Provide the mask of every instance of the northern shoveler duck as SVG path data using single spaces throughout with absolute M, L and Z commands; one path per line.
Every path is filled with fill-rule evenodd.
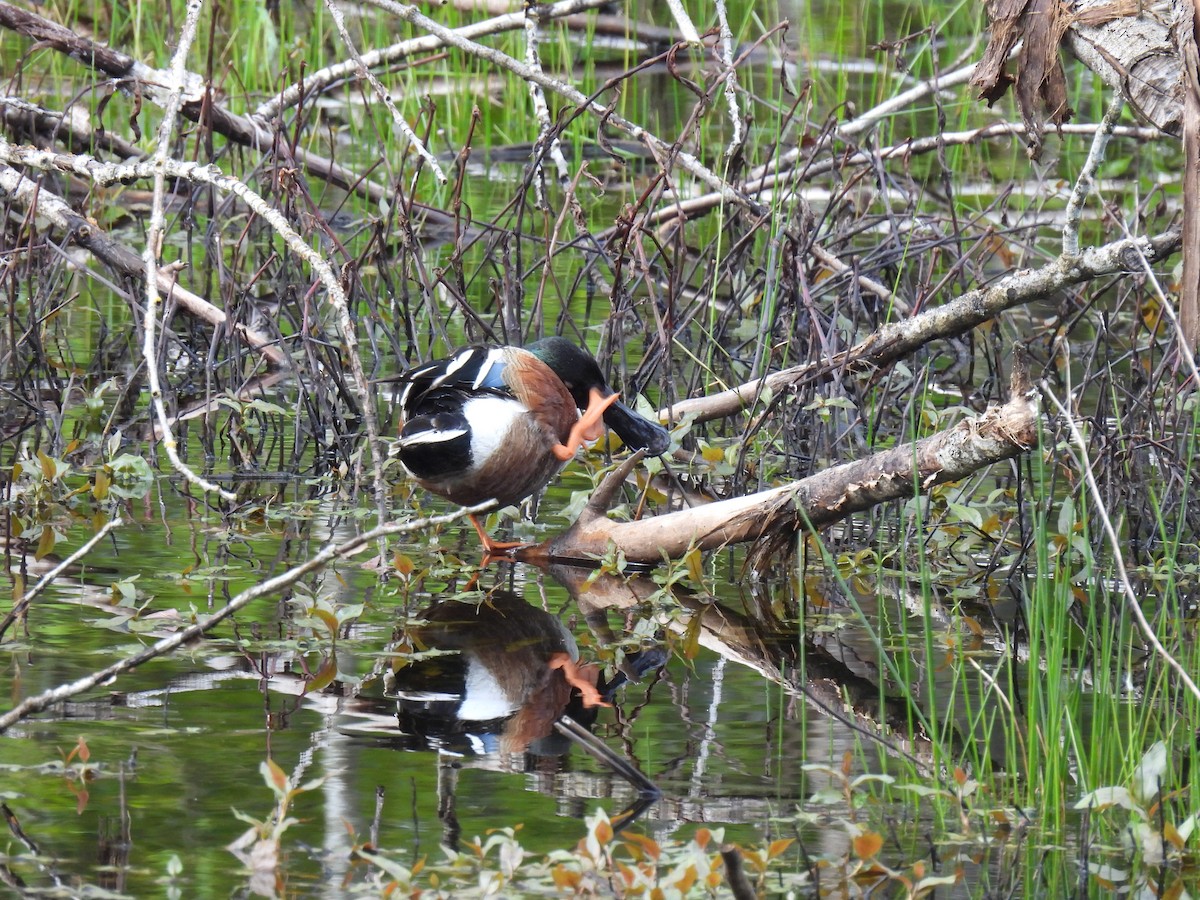
M 427 490 L 460 505 L 475 505 L 494 498 L 500 506 L 515 505 L 546 486 L 585 442 L 600 437 L 606 424 L 629 446 L 658 456 L 669 448 L 670 436 L 664 428 L 632 411 L 605 382 L 595 358 L 565 338 L 551 336 L 525 347 L 468 347 L 447 358 L 417 366 L 390 380 L 405 384 L 399 398 L 403 422 L 395 451 L 413 478 Z M 513 546 L 492 542 L 474 516 L 470 517 L 488 553 Z

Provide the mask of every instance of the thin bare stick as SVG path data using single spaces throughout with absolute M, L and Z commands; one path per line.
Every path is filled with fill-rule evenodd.
M 11 198 L 26 209 L 31 209 L 115 271 L 139 279 L 144 275 L 141 258 L 123 245 L 116 242 L 70 207 L 63 198 L 19 171 L 6 165 L 0 165 L 0 195 Z M 234 331 L 251 347 L 258 351 L 272 369 L 281 369 L 287 364 L 288 358 L 273 339 L 239 322 L 231 322 L 223 310 L 176 283 L 176 275 L 163 267 L 156 273 L 159 289 L 170 293 L 174 301 L 189 314 L 216 327 L 227 327 Z M 24 164 L 24 153 L 30 149 L 9 144 L 0 136 L 0 161 Z
M 559 183 L 565 185 L 570 179 L 569 170 L 558 135 L 555 131 L 542 87 L 536 81 L 528 81 L 528 85 L 536 119 L 539 125 L 539 134 L 535 147 L 535 163 L 538 169 L 533 178 L 536 204 L 541 209 L 548 209 L 541 169 L 540 155 L 536 149 L 548 144 L 547 151 L 556 168 Z M 542 73 L 539 54 L 540 16 L 534 3 L 526 1 L 524 30 L 526 41 L 526 63 L 533 72 Z
M 375 540 L 452 522 L 466 515 L 485 511 L 494 507 L 494 500 L 483 504 L 460 509 L 448 514 L 402 523 L 389 523 L 352 537 L 340 544 L 328 544 L 308 560 L 240 593 L 215 613 L 172 635 L 161 639 L 154 644 L 111 665 L 67 684 L 63 684 L 28 698 L 0 717 L 0 734 L 28 716 L 114 679 L 205 634 L 218 624 L 256 600 L 274 593 L 298 581 L 301 577 L 322 567 L 337 558 L 349 556 Z
M 1142 272 L 1145 274 L 1159 304 L 1159 308 L 1166 314 L 1173 324 L 1177 347 L 1184 365 L 1189 369 L 1193 385 L 1200 386 L 1200 373 L 1197 369 L 1197 364 L 1194 350 L 1187 338 L 1172 303 L 1167 297 L 1147 258 L 1139 254 L 1139 261 Z M 1123 219 L 1121 224 L 1126 237 L 1131 236 Z
M 732 31 L 729 24 L 725 0 L 716 0 L 720 39 L 716 46 L 717 54 L 726 70 L 724 91 L 729 111 L 732 129 L 731 140 L 725 152 L 731 157 L 741 146 L 745 138 L 744 125 L 738 102 L 738 92 L 739 86 L 734 61 L 734 43 Z
M 156 331 L 162 300 L 158 287 L 159 260 L 165 228 L 165 188 L 168 154 L 186 83 L 186 56 L 194 40 L 203 0 L 189 0 L 184 22 L 167 77 L 168 93 L 152 159 L 150 175 L 153 183 L 153 197 L 146 244 L 142 254 L 146 296 L 146 306 L 143 319 L 143 354 L 151 405 L 158 420 L 161 442 L 173 469 L 187 481 L 206 493 L 215 493 L 228 502 L 236 500 L 236 494 L 199 475 L 181 459 L 164 402 L 157 356 Z
M 327 261 L 307 244 L 281 213 L 244 183 L 211 165 L 167 159 L 125 164 L 102 163 L 86 155 L 62 154 L 8 143 L 0 137 L 0 159 L 40 169 L 52 169 L 72 173 L 102 185 L 152 178 L 161 175 L 209 185 L 235 195 L 274 229 L 292 251 L 308 263 L 326 289 L 328 300 L 336 311 L 342 338 L 346 345 L 353 379 L 363 411 L 373 469 L 373 479 L 379 524 L 387 520 L 387 485 L 383 473 L 383 460 L 374 397 L 360 358 L 355 327 L 348 308 L 348 300 L 339 279 Z
M 331 85 L 356 76 L 360 71 L 357 61 L 344 61 L 307 74 L 301 82 L 292 85 L 262 104 L 252 113 L 251 118 L 261 122 L 268 122 L 301 101 L 305 97 L 321 92 Z M 429 34 L 401 41 L 386 47 L 361 53 L 360 58 L 363 64 L 372 69 L 389 65 L 416 54 L 433 52 L 446 47 L 446 41 L 436 35 Z M 472 39 L 524 28 L 526 18 L 523 10 L 496 16 L 455 29 L 453 33 L 464 38 Z M 546 20 L 574 15 L 605 5 L 611 0 L 561 0 L 541 7 L 538 12 L 539 19 Z
M 346 28 L 344 18 L 339 5 L 331 0 L 326 0 L 325 5 L 344 44 L 358 68 L 358 74 L 367 81 L 377 96 L 385 105 L 392 117 L 394 126 L 429 166 L 440 183 L 444 184 L 449 180 L 434 156 L 412 130 L 393 102 L 388 92 L 366 65 Z
M 1200 701 L 1200 690 L 1185 667 L 1162 644 L 1143 612 L 1133 589 L 1124 563 L 1121 543 L 1103 502 L 1103 496 L 1094 475 L 1084 439 L 1071 413 L 1055 396 L 1049 383 L 1044 379 L 1039 382 L 1042 395 L 1050 400 L 1063 418 L 1067 425 L 1079 456 L 1076 460 L 1077 466 L 1084 478 L 1095 504 L 1096 511 L 1110 545 L 1114 563 L 1127 607 L 1138 625 L 1145 639 L 1164 662 L 1178 676 L 1195 700 Z
M 1074 184 L 1065 212 L 1065 221 L 1063 231 L 1063 255 L 1076 256 L 1080 250 L 1079 231 L 1084 203 L 1095 185 L 1095 176 L 1102 161 L 1116 122 L 1125 104 L 1124 96 L 1118 92 L 1108 107 L 1094 136 L 1088 156 Z
M 14 606 L 0 623 L 0 637 L 1 639 L 9 627 L 29 606 L 35 598 L 51 584 L 64 571 L 88 553 L 116 528 L 123 524 L 122 518 L 118 515 L 104 524 L 91 538 L 43 576 Z
M 862 368 L 889 363 L 924 346 L 931 340 L 963 333 L 1006 310 L 1035 299 L 1044 298 L 1065 287 L 1108 275 L 1140 269 L 1140 259 L 1159 261 L 1180 250 L 1180 232 L 1172 231 L 1150 238 L 1134 237 L 1083 250 L 1076 258 L 1060 257 L 1039 268 L 1013 272 L 988 286 L 968 292 L 940 306 L 931 307 L 917 315 L 885 325 L 859 343 L 829 359 L 795 366 L 717 393 L 679 401 L 659 413 L 660 417 L 694 415 L 699 422 L 731 415 L 755 403 L 765 390 L 777 393 L 828 371 L 835 371 L 843 367 Z
M 701 45 L 701 40 L 697 29 L 680 0 L 667 0 L 668 7 L 679 29 L 681 38 L 687 43 L 693 45 Z
M 515 74 L 523 80 L 535 82 L 545 89 L 561 96 L 636 140 L 641 140 L 653 149 L 677 160 L 680 166 L 730 203 L 759 212 L 759 206 L 702 163 L 698 158 L 661 139 L 641 126 L 617 114 L 598 101 L 588 97 L 574 87 L 535 71 L 507 54 L 466 39 L 422 14 L 416 7 L 384 0 L 379 0 L 379 5 L 415 26 L 438 36 L 448 44 L 466 53 L 488 61 Z
M 873 159 L 886 160 L 936 151 L 939 146 L 964 145 L 1007 137 L 1022 137 L 1028 129 L 1020 122 L 997 122 L 985 127 L 912 139 L 872 151 L 856 150 L 810 162 L 811 150 L 805 148 L 805 166 L 798 168 L 796 164 L 801 160 L 801 149 L 795 149 L 782 154 L 767 172 L 762 166 L 752 171 L 739 188 L 748 195 L 757 195 L 783 186 L 786 190 L 803 175 L 806 182 L 835 169 L 870 163 Z M 679 201 L 656 211 L 645 218 L 648 227 L 683 216 L 689 217 L 719 207 L 723 198 L 715 192 Z M 1158 140 L 1163 137 L 1161 132 L 1151 127 L 1117 126 L 1112 129 L 1112 135 L 1144 141 Z M 1100 126 L 1094 123 L 1065 124 L 1055 131 L 1064 135 L 1093 135 Z M 598 237 L 602 240 L 609 232 L 603 232 Z

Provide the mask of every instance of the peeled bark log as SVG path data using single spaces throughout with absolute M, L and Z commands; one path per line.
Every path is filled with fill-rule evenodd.
M 791 534 L 806 527 L 819 528 L 884 501 L 909 497 L 938 485 L 963 478 L 985 466 L 1017 455 L 1035 445 L 1039 403 L 1036 391 L 1024 391 L 1009 402 L 927 438 L 825 470 L 807 478 L 754 494 L 633 522 L 613 522 L 605 514 L 611 495 L 640 458 L 636 454 L 609 477 L 571 528 L 524 557 L 548 556 L 556 561 L 602 556 L 615 547 L 632 563 L 657 563 L 665 557 L 679 558 L 692 549 L 710 550 L 734 543 L 754 541 L 774 534 Z
M 1109 0 L 1086 0 L 1075 5 L 1072 25 L 1067 31 L 1064 42 L 1074 55 L 1113 89 L 1121 92 L 1139 117 L 1169 134 L 1179 134 L 1182 109 L 1182 64 L 1171 36 L 1169 23 L 1151 12 L 1149 4 L 1133 3 L 1124 5 L 1132 14 L 1114 17 L 1110 14 L 1115 5 Z

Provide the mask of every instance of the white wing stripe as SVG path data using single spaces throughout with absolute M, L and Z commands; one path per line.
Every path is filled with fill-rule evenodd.
M 452 441 L 468 434 L 470 430 L 463 428 L 457 429 L 420 431 L 410 436 L 401 438 L 398 443 L 402 447 L 425 444 L 433 444 Z

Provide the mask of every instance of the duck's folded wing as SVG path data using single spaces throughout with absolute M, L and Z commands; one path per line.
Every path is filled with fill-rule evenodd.
M 504 348 L 489 348 L 478 346 L 471 346 L 458 351 L 451 356 L 414 367 L 399 375 L 395 380 L 406 384 L 400 396 L 400 406 L 405 409 L 415 408 L 426 395 L 441 388 L 452 388 L 469 392 L 484 390 L 500 391 L 507 389 L 501 374 L 505 364 Z

